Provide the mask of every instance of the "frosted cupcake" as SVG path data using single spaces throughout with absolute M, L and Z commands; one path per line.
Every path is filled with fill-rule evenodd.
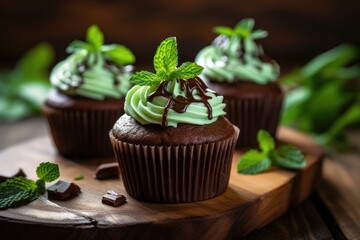
M 59 153 L 67 157 L 76 158 L 89 158 L 113 156 L 112 148 L 108 137 L 108 132 L 116 120 L 123 114 L 124 100 L 126 93 L 131 87 L 129 80 L 133 68 L 131 64 L 135 61 L 135 57 L 129 49 L 122 45 L 114 44 L 108 45 L 104 45 L 104 38 L 102 33 L 98 27 L 94 25 L 88 28 L 86 42 L 77 40 L 71 43 L 67 49 L 70 54 L 66 59 L 58 63 L 51 72 L 50 80 L 53 87 L 43 105 L 43 111 L 48 121 L 49 125 L 55 145 Z
M 262 30 L 257 30 L 253 31 L 254 23 L 254 19 L 242 19 L 234 28 L 224 27 L 216 27 L 214 31 L 220 35 L 213 41 L 212 45 L 206 47 L 200 51 L 196 57 L 196 62 L 204 68 L 202 76 L 207 85 L 212 89 L 224 97 L 226 105 L 227 118 L 241 130 L 241 138 L 238 139 L 237 147 L 253 147 L 257 146 L 256 136 L 259 129 L 267 130 L 274 137 L 275 137 L 281 111 L 283 98 L 283 92 L 276 82 L 280 74 L 279 65 L 265 54 L 262 47 L 256 40 L 267 37 L 267 32 Z
M 223 98 L 208 88 L 198 76 L 203 68 L 193 63 L 187 62 L 178 67 L 177 47 L 175 38 L 168 38 L 162 42 L 158 48 L 154 58 L 154 66 L 156 74 L 143 71 L 135 73 L 129 80 L 136 84 L 127 94 L 125 102 L 125 113 L 115 124 L 110 133 L 111 140 L 120 169 L 126 190 L 132 196 L 141 200 L 160 202 L 191 202 L 205 200 L 222 194 L 228 186 L 232 161 L 232 157 L 239 131 L 225 117 Z

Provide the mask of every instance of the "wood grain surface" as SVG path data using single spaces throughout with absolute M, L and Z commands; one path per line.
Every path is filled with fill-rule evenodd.
M 210 200 L 195 203 L 175 204 L 158 204 L 138 201 L 127 195 L 120 179 L 101 181 L 93 179 L 94 170 L 100 162 L 113 161 L 113 159 L 94 160 L 85 162 L 77 162 L 68 160 L 57 155 L 48 137 L 38 138 L 10 148 L 0 154 L 1 174 L 19 167 L 23 168 L 30 178 L 35 178 L 34 170 L 39 163 L 45 161 L 50 161 L 59 163 L 62 179 L 71 180 L 80 174 L 84 175 L 86 179 L 76 182 L 82 189 L 80 196 L 68 202 L 50 201 L 44 196 L 28 205 L 0 212 L 0 237 L 27 236 L 32 236 L 37 239 L 48 239 L 49 235 L 37 235 L 38 231 L 51 234 L 52 239 L 91 239 L 163 239 L 235 239 L 244 236 L 256 228 L 260 228 L 282 215 L 289 209 L 306 199 L 320 181 L 321 162 L 322 152 L 311 139 L 295 131 L 283 128 L 280 132 L 280 140 L 297 145 L 306 152 L 307 166 L 303 171 L 287 171 L 274 168 L 265 173 L 256 175 L 241 175 L 236 172 L 236 164 L 240 156 L 240 152 L 235 153 L 229 188 L 223 195 Z M 101 197 L 109 188 L 123 194 L 128 198 L 128 202 L 119 208 L 115 208 L 101 204 Z

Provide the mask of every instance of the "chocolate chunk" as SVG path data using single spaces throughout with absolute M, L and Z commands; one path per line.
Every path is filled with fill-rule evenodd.
M 47 187 L 48 199 L 53 200 L 58 200 L 65 201 L 75 197 L 78 196 L 81 191 L 80 187 L 77 185 L 71 182 L 60 180 L 48 188 Z
M 116 162 L 111 163 L 101 164 L 97 169 L 94 177 L 97 179 L 101 180 L 104 179 L 118 178 L 119 176 L 119 170 L 118 163 Z
M 102 199 L 102 203 L 105 204 L 112 206 L 117 207 L 125 203 L 126 201 L 126 197 L 123 195 L 117 193 L 112 190 L 110 190 L 104 195 L 103 195 Z
M 15 177 L 21 177 L 19 176 L 26 177 L 26 175 L 22 169 L 20 169 L 22 168 L 18 169 L 18 172 L 13 174 L 10 176 L 4 176 L 0 175 L 0 183 L 4 182 L 8 179 Z

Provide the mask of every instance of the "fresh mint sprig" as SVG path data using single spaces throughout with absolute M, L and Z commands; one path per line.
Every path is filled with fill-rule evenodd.
M 282 86 L 288 89 L 285 99 L 284 109 L 282 119 L 282 124 L 290 126 L 312 135 L 317 142 L 328 147 L 333 147 L 339 150 L 345 150 L 351 147 L 351 142 L 347 132 L 360 124 L 360 86 L 359 82 L 360 76 L 360 48 L 355 45 L 344 43 L 315 57 L 302 67 L 298 68 L 283 76 L 280 80 Z
M 41 194 L 45 193 L 45 182 L 51 182 L 59 178 L 60 174 L 59 169 L 57 164 L 46 162 L 47 163 L 42 163 L 37 167 L 36 172 L 39 179 L 36 181 L 28 179 L 24 177 L 16 177 L 9 179 L 0 185 L 0 210 L 5 209 L 27 203 L 32 201 L 38 198 Z
M 115 44 L 104 45 L 104 36 L 100 28 L 96 25 L 91 25 L 87 31 L 86 38 L 86 42 L 80 41 L 81 40 L 76 40 L 70 43 L 66 50 L 68 53 L 72 53 L 78 51 L 97 52 L 104 56 L 106 60 L 107 59 L 117 63 L 123 65 L 131 64 L 135 62 L 135 57 L 131 50 L 124 46 L 123 45 Z
M 147 71 L 143 71 L 137 72 L 133 74 L 129 81 L 137 85 L 157 86 L 163 81 L 168 81 L 180 79 L 186 79 L 194 77 L 199 75 L 202 71 L 203 67 L 194 63 L 188 62 L 183 63 L 180 67 L 177 67 L 178 63 L 178 52 L 176 38 L 174 37 L 169 37 L 160 43 L 153 60 L 154 68 L 156 72 L 155 74 Z
M 306 166 L 306 161 L 301 151 L 297 148 L 293 146 L 289 145 L 282 145 L 277 148 L 276 149 L 274 140 L 268 132 L 264 130 L 259 130 L 257 135 L 257 139 L 259 144 L 260 151 L 256 150 L 250 150 L 245 153 L 241 158 L 238 164 L 237 169 L 239 173 L 248 174 L 254 174 L 262 172 L 268 169 L 273 165 L 289 169 L 300 169 Z
M 213 31 L 218 34 L 229 36 L 227 37 L 238 36 L 243 38 L 247 38 L 250 37 L 253 39 L 261 39 L 267 37 L 268 33 L 264 30 L 259 29 L 259 30 L 252 31 L 255 23 L 254 19 L 250 18 L 245 18 L 240 21 L 236 24 L 234 28 L 229 27 L 225 26 L 218 26 L 214 27 Z

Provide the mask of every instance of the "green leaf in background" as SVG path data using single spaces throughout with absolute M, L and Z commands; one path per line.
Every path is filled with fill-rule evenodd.
M 312 129 L 315 133 L 319 133 L 324 132 L 329 129 L 338 116 L 342 114 L 342 108 L 352 97 L 341 91 L 340 85 L 335 83 L 325 85 L 324 87 L 318 90 L 316 95 L 312 95 L 309 99 L 310 103 L 306 109 L 306 114 L 308 114 Z
M 94 50 L 94 51 L 98 51 L 100 48 L 104 43 L 104 36 L 102 32 L 97 25 L 91 25 L 88 29 L 87 31 L 86 40 L 89 44 L 91 44 Z
M 110 44 L 112 45 L 105 45 L 101 47 L 101 50 L 107 58 L 121 65 L 125 65 L 134 63 L 135 61 L 135 57 L 131 50 L 126 47 L 122 45 L 114 44 Z
M 348 127 L 350 127 L 360 123 L 360 103 L 356 102 L 339 118 L 338 118 L 327 132 L 323 135 L 319 137 L 319 139 L 322 143 L 326 144 L 331 142 L 334 138 L 342 133 L 342 131 Z
M 0 72 L 0 121 L 14 121 L 32 115 L 40 113 L 41 105 L 45 98 L 50 87 L 49 78 L 50 67 L 54 59 L 54 49 L 47 43 L 40 43 L 25 53 L 12 70 L 8 71 L 4 70 Z
M 213 28 L 213 32 L 220 35 L 224 35 L 229 36 L 229 37 L 233 35 L 233 29 L 231 27 L 223 26 L 217 26 Z
M 348 44 L 343 44 L 328 51 L 324 53 L 319 55 L 313 59 L 302 68 L 302 75 L 309 77 L 314 75 L 325 69 L 342 67 L 346 65 L 358 57 L 360 52 L 358 48 L 352 45 Z
M 51 45 L 47 43 L 40 43 L 32 48 L 27 52 L 23 55 L 16 65 L 15 70 L 12 74 L 18 74 L 25 79 L 19 81 L 26 82 L 29 78 L 33 81 L 37 81 L 48 82 L 48 75 L 50 67 L 53 62 L 55 53 Z
M 288 89 L 285 99 L 282 120 L 282 124 L 286 124 L 305 132 L 309 133 L 315 137 L 319 143 L 329 145 L 336 147 L 344 147 L 344 142 L 348 142 L 344 138 L 343 132 L 350 127 L 360 123 L 360 117 L 357 113 L 357 105 L 360 88 L 360 64 L 355 63 L 360 59 L 360 49 L 350 44 L 343 44 L 317 56 L 304 66 L 295 70 L 284 76 L 280 80 L 281 84 Z
M 254 27 L 255 23 L 254 19 L 250 18 L 244 18 L 237 23 L 234 28 L 229 27 L 225 26 L 217 26 L 213 28 L 213 32 L 220 35 L 224 35 L 228 37 L 238 36 L 242 38 L 247 38 L 251 37 L 253 39 L 259 39 L 264 38 L 268 36 L 267 32 L 263 30 L 258 30 L 252 31 Z
M 73 52 L 85 49 L 88 51 L 91 51 L 92 47 L 90 44 L 79 40 L 74 40 L 74 41 L 70 43 L 66 49 L 66 52 L 69 53 L 73 53 Z

